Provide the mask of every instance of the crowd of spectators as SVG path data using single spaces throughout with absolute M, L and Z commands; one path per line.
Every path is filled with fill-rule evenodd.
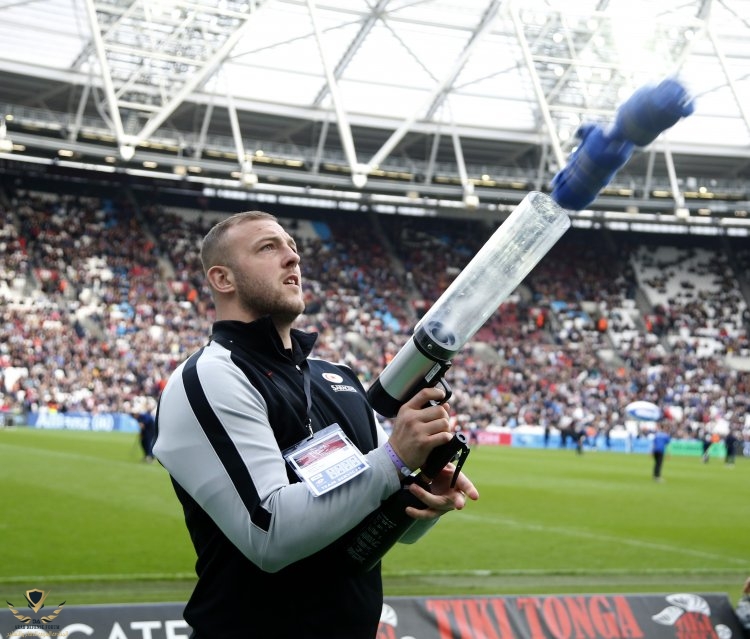
M 734 253 L 710 245 L 675 249 L 667 236 L 658 237 L 659 248 L 611 236 L 606 243 L 584 231 L 566 234 L 454 360 L 447 377 L 453 391 L 452 405 L 461 428 L 515 427 L 526 424 L 564 429 L 576 425 L 602 432 L 625 425 L 624 407 L 635 399 L 653 401 L 665 409 L 674 436 L 702 438 L 705 432 L 732 430 L 750 442 L 750 373 L 736 362 L 750 362 L 746 301 L 731 262 Z M 4 412 L 40 411 L 131 412 L 156 398 L 174 365 L 206 342 L 212 307 L 200 268 L 199 243 L 215 214 L 105 197 L 52 196 L 25 190 L 7 194 L 0 231 L 3 338 L 0 344 L 0 402 Z M 347 362 L 367 386 L 405 343 L 417 321 L 495 230 L 482 221 L 373 215 L 307 211 L 293 221 L 281 214 L 300 245 L 307 309 L 298 326 L 319 332 L 317 356 Z M 734 257 L 741 263 L 749 257 L 741 252 Z M 712 348 L 700 347 L 707 336 Z

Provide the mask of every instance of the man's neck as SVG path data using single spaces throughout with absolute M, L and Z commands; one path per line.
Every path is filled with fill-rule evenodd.
M 272 321 L 278 333 L 283 345 L 285 349 L 292 349 L 291 332 L 291 324 L 285 321 L 281 321 L 277 319 L 272 317 Z

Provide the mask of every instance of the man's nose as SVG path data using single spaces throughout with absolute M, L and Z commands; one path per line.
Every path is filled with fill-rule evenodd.
M 287 262 L 295 263 L 295 264 L 300 262 L 300 258 L 299 254 L 289 247 L 287 250 L 287 254 L 285 258 Z

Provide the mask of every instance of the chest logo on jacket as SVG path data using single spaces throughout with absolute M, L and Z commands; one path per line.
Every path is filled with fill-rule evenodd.
M 344 381 L 343 377 L 334 373 L 326 372 L 322 373 L 322 377 L 327 381 L 331 383 L 331 388 L 335 393 L 342 392 L 352 392 L 356 393 L 357 389 L 353 386 L 341 383 Z

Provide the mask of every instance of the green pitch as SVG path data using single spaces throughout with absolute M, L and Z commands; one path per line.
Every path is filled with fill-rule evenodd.
M 733 468 L 714 457 L 705 465 L 697 457 L 667 457 L 660 485 L 652 481 L 650 456 L 611 453 L 478 447 L 469 455 L 465 468 L 480 490 L 481 499 L 459 514 L 450 514 L 418 544 L 396 546 L 383 562 L 386 595 L 609 593 L 668 592 L 727 592 L 734 601 L 750 569 L 750 460 L 740 457 Z M 157 463 L 144 465 L 135 434 L 32 430 L 21 428 L 0 430 L 0 549 L 0 597 L 11 602 L 32 587 L 51 591 L 70 604 L 184 601 L 192 590 L 194 557 L 179 507 L 165 471 Z

